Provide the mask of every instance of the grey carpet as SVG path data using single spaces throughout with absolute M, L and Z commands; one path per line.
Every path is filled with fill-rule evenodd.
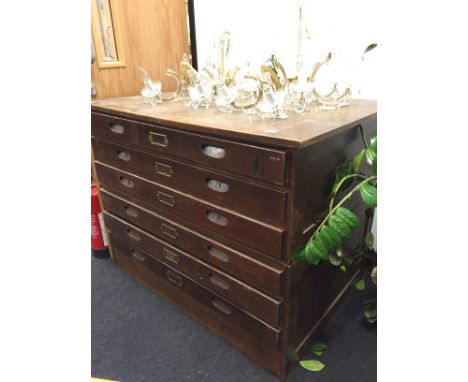
M 188 317 L 176 307 L 144 287 L 114 265 L 110 259 L 92 259 L 92 376 L 126 382 L 184 382 L 189 381 L 218 382 L 261 382 L 278 381 L 275 377 L 251 361 L 245 356 L 211 333 L 202 325 Z M 328 348 L 320 359 L 327 366 L 320 372 L 309 372 L 298 366 L 288 378 L 288 382 L 306 381 L 327 382 L 376 382 L 376 327 L 365 323 L 362 317 L 362 303 L 368 296 L 369 292 L 352 291 L 336 311 L 329 323 L 316 339 L 326 343 Z

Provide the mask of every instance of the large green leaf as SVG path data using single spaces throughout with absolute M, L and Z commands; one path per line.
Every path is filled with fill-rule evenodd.
M 327 225 L 324 225 L 321 229 L 321 235 L 322 235 L 328 239 L 331 244 L 331 252 L 332 250 L 341 248 L 342 243 L 341 242 L 341 238 L 339 234 L 334 229 Z
M 326 243 L 320 235 L 321 234 L 316 234 L 316 235 L 313 240 L 315 244 L 315 245 L 319 250 L 319 257 L 322 259 L 328 259 L 329 248 L 328 248 Z
M 337 215 L 332 215 L 329 219 L 329 223 L 330 227 L 334 229 L 337 233 L 338 232 L 341 237 L 346 237 L 344 238 L 350 237 L 351 233 L 351 230 L 347 223 Z
M 376 207 L 377 205 L 377 188 L 369 183 L 366 183 L 360 186 L 360 188 L 361 198 L 362 196 L 363 201 L 371 207 Z
M 367 163 L 372 166 L 375 159 L 376 159 L 377 155 L 377 154 L 374 149 L 370 148 L 369 148 L 365 150 L 365 155 Z
M 360 223 L 360 221 L 356 214 L 348 209 L 343 207 L 339 207 L 336 211 L 336 215 L 342 219 L 348 224 L 350 228 L 355 228 L 359 227 Z
M 316 239 L 309 241 L 305 249 L 305 257 L 308 262 L 314 264 L 319 263 L 316 261 L 322 258 L 327 258 L 327 252 L 325 248 L 324 249 L 320 242 L 318 246 Z
M 321 371 L 325 366 L 323 363 L 317 360 L 311 360 L 301 360 L 299 363 L 302 367 L 310 371 Z
M 339 165 L 335 171 L 335 180 L 332 188 L 332 192 L 336 194 L 338 187 L 338 185 L 343 178 L 354 173 L 352 163 L 348 162 L 346 162 L 340 165 Z M 352 179 L 348 180 L 350 181 L 345 181 L 341 188 L 344 189 L 348 187 L 352 183 Z
M 325 247 L 327 254 L 331 251 L 333 250 L 333 243 L 329 237 L 323 231 L 323 226 L 321 230 L 315 233 L 314 240 L 319 241 L 319 245 L 323 245 Z
M 372 175 L 377 176 L 377 157 L 375 157 L 374 161 L 373 159 L 372 168 Z
M 361 167 L 364 159 L 365 157 L 366 151 L 367 150 L 363 149 L 353 158 L 352 162 L 352 166 L 355 173 L 359 173 Z

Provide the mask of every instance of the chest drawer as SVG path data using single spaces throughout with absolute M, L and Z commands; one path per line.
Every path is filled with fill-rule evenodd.
M 129 144 L 136 145 L 138 141 L 137 138 L 135 122 L 111 116 L 109 116 L 97 113 L 91 113 L 91 130 L 92 136 L 108 139 L 118 143 Z
M 170 284 L 174 288 L 184 291 L 187 300 L 194 299 L 209 309 L 211 315 L 215 317 L 221 322 L 228 327 L 232 324 L 239 326 L 263 343 L 271 348 L 278 349 L 280 344 L 280 340 L 281 330 L 276 329 L 257 319 L 240 308 L 234 305 L 222 297 L 188 278 L 181 273 L 169 266 L 155 259 L 146 253 L 132 246 L 121 245 L 122 242 L 117 240 L 111 236 L 111 242 L 116 243 L 113 247 L 114 259 L 119 266 L 123 263 L 124 267 L 134 274 L 150 272 L 154 277 L 152 286 L 158 290 L 158 283 Z
M 93 147 L 95 159 L 99 161 L 140 176 L 162 185 L 182 191 L 214 203 L 222 207 L 229 208 L 271 224 L 283 225 L 285 220 L 287 197 L 287 192 L 277 190 L 243 181 L 227 175 L 223 175 L 215 172 L 161 156 L 151 155 L 123 146 L 93 139 Z
M 187 251 L 204 261 L 246 282 L 270 293 L 280 295 L 283 280 L 284 270 L 268 265 L 212 239 L 206 237 L 137 205 L 110 193 L 106 190 L 101 189 L 101 196 L 105 210 L 150 232 L 169 243 Z
M 120 170 L 100 164 L 96 161 L 96 168 L 99 179 L 103 185 L 130 195 L 152 210 L 168 215 L 176 215 L 197 225 L 202 226 L 225 237 L 242 243 L 270 256 L 281 258 L 284 230 L 246 217 L 229 210 L 224 209 L 167 188 Z
M 109 214 L 106 214 L 106 226 L 115 239 L 110 243 L 114 246 L 116 240 L 120 241 L 119 246 L 133 246 L 144 251 L 156 259 L 164 263 L 224 297 L 270 325 L 278 327 L 283 303 L 264 294 L 244 283 L 209 265 L 155 237 L 138 228 L 123 221 Z
M 140 122 L 132 121 L 96 113 L 92 113 L 92 135 L 97 138 L 106 138 L 118 143 L 134 144 L 151 151 L 167 154 L 171 156 L 207 165 L 214 168 L 267 181 L 275 184 L 282 185 L 286 184 L 287 152 L 285 151 L 256 146 L 200 135 Z

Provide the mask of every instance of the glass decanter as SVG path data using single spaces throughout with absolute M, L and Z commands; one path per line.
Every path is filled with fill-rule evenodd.
M 161 93 L 161 82 L 159 81 L 153 82 L 146 71 L 141 67 L 138 66 L 137 69 L 140 77 L 144 85 L 140 93 L 144 98 L 145 102 L 153 106 L 161 102 L 159 97 Z

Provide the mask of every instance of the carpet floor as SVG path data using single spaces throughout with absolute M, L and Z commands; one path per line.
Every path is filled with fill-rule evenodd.
M 141 285 L 114 265 L 110 259 L 97 259 L 92 256 L 92 376 L 124 382 L 189 382 L 274 382 L 278 379 L 251 361 L 245 356 L 214 335 L 206 328 L 186 315 L 176 307 Z M 360 292 L 353 289 L 347 296 L 316 340 L 325 342 L 328 348 L 320 358 L 312 355 L 305 357 L 319 359 L 327 366 L 320 372 L 310 372 L 298 366 L 288 377 L 287 382 L 309 381 L 322 382 L 376 382 L 376 326 L 364 322 L 362 302 L 369 298 L 369 291 Z

